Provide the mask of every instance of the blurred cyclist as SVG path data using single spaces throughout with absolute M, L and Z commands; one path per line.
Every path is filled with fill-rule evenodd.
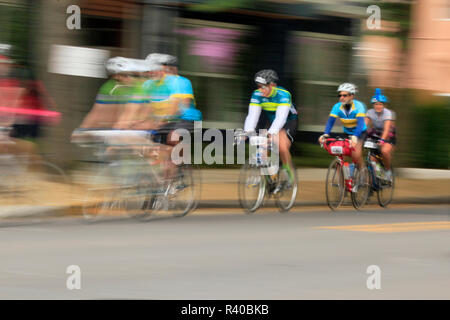
M 110 77 L 100 88 L 95 101 L 93 108 L 84 119 L 79 129 L 102 129 L 125 128 L 127 125 L 124 120 L 120 121 L 124 108 L 130 102 L 134 102 L 133 98 L 138 97 L 139 103 L 149 102 L 144 97 L 140 96 L 139 90 L 140 86 L 136 78 L 136 66 L 129 59 L 121 57 L 110 58 L 104 65 Z
M 166 99 L 170 99 L 175 107 L 173 116 L 166 124 L 162 126 L 161 131 L 165 131 L 167 135 L 164 142 L 173 146 L 179 142 L 179 136 L 174 134 L 176 129 L 182 128 L 192 132 L 194 128 L 194 121 L 202 121 L 202 115 L 195 105 L 195 99 L 192 86 L 190 80 L 182 76 L 178 75 L 178 62 L 176 57 L 167 54 L 153 53 L 148 55 L 146 59 L 152 63 L 161 65 L 164 74 L 159 83 L 151 82 L 146 82 L 146 88 L 155 89 L 159 92 L 166 91 Z M 166 87 L 163 90 L 157 89 L 158 86 Z
M 274 70 L 266 69 L 256 73 L 254 80 L 258 88 L 253 92 L 249 106 L 249 111 L 244 124 L 244 132 L 251 133 L 257 130 L 268 129 L 268 136 L 274 141 L 278 141 L 279 152 L 283 167 L 288 173 L 291 183 L 294 178 L 292 170 L 292 159 L 289 150 L 297 130 L 298 124 L 298 117 L 297 112 L 292 103 L 291 94 L 283 88 L 277 86 L 278 76 Z
M 358 167 L 361 168 L 365 165 L 362 156 L 362 145 L 367 136 L 367 127 L 364 119 L 365 119 L 366 108 L 364 104 L 354 98 L 357 90 L 355 85 L 351 83 L 343 83 L 337 88 L 339 101 L 333 106 L 323 135 L 319 136 L 319 143 L 323 143 L 326 138 L 328 137 L 335 122 L 336 118 L 340 118 L 344 128 L 344 132 L 351 140 L 353 149 L 352 156 L 353 161 L 357 163 Z
M 383 94 L 381 89 L 377 88 L 374 95 L 371 100 L 373 109 L 368 110 L 365 120 L 367 126 L 370 128 L 367 135 L 379 137 L 379 144 L 381 148 L 381 152 L 383 157 L 383 163 L 387 170 L 386 175 L 386 180 L 392 180 L 392 173 L 391 166 L 392 154 L 396 142 L 395 115 L 393 111 L 386 108 L 384 104 L 388 103 L 388 98 Z

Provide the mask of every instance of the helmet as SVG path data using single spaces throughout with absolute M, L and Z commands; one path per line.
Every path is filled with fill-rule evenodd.
M 268 84 L 272 82 L 277 82 L 279 79 L 275 71 L 270 69 L 266 69 L 258 72 L 255 75 L 254 81 L 257 83 L 266 84 Z
M 104 64 L 106 69 L 109 74 L 117 74 L 129 72 L 134 72 L 136 68 L 133 64 L 131 60 L 123 57 L 115 57 L 107 60 L 108 61 Z
M 131 65 L 130 68 L 131 68 L 133 72 L 141 72 L 156 71 L 161 69 L 161 66 L 154 63 L 148 60 L 138 59 L 128 59 Z
M 152 53 L 147 56 L 145 60 L 149 61 L 153 63 L 168 66 L 177 66 L 178 64 L 177 57 L 166 54 L 158 53 Z
M 342 91 L 348 92 L 352 94 L 355 94 L 357 91 L 357 89 L 355 85 L 351 83 L 343 83 L 338 87 L 337 92 L 341 92 Z
M 371 103 L 381 102 L 382 103 L 386 103 L 388 102 L 388 98 L 384 95 L 382 94 L 382 90 L 380 88 L 376 88 L 375 90 L 375 94 L 371 99 Z

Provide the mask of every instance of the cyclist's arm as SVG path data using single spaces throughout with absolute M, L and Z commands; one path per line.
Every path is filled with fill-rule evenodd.
M 392 120 L 385 120 L 384 122 L 384 126 L 383 133 L 380 139 L 385 141 L 389 138 L 388 137 L 392 123 Z
M 354 136 L 355 135 L 358 139 L 363 131 L 365 122 L 363 116 L 361 117 L 357 117 L 357 125 Z
M 120 106 L 111 104 L 101 104 L 95 103 L 92 109 L 84 119 L 79 128 L 111 128 L 116 121 L 119 114 L 119 110 Z
M 358 112 L 356 116 L 357 122 L 356 130 L 354 135 L 359 138 L 362 132 L 366 129 L 366 125 L 365 120 L 366 114 L 365 107 L 359 105 L 358 110 L 359 108 Z
M 329 135 L 334 125 L 336 120 L 339 116 L 338 114 L 340 105 L 339 103 L 336 103 L 333 107 L 329 115 L 329 116 L 325 129 L 324 134 Z
M 367 115 L 365 118 L 365 122 L 367 127 L 371 126 L 371 120 Z
M 289 105 L 281 105 L 277 107 L 276 114 L 274 121 L 273 121 L 271 126 L 268 131 L 268 133 L 272 135 L 274 134 L 278 134 L 278 132 L 282 129 L 286 122 L 286 120 L 289 114 L 291 106 Z
M 336 116 L 330 115 L 327 122 L 324 133 L 325 134 L 329 135 L 331 131 L 331 129 L 332 129 L 337 118 Z
M 257 124 L 262 110 L 261 106 L 254 104 L 250 104 L 249 107 L 249 112 L 246 118 L 244 126 L 244 131 L 247 132 L 251 132 L 255 130 Z

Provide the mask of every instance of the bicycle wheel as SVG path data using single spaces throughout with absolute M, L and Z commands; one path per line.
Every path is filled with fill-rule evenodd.
M 379 181 L 379 189 L 377 193 L 377 197 L 379 205 L 383 207 L 387 207 L 392 201 L 395 187 L 395 177 L 393 168 L 391 166 L 392 174 L 392 181 L 388 181 L 381 179 L 377 180 Z
M 72 204 L 72 187 L 68 177 L 61 168 L 54 164 L 43 160 L 36 160 L 31 162 L 27 165 L 27 169 L 20 175 L 16 177 L 17 181 L 20 186 L 21 199 L 24 204 L 53 208 L 61 207 L 66 207 Z
M 261 168 L 255 165 L 245 164 L 240 171 L 238 187 L 238 194 L 240 206 L 248 213 L 252 213 L 258 209 L 262 204 L 264 199 L 266 188 L 266 181 L 265 177 L 261 173 Z
M 291 165 L 293 177 L 292 180 L 285 168 L 279 168 L 278 179 L 277 184 L 278 184 L 277 188 L 277 192 L 275 194 L 275 200 L 277 205 L 281 212 L 286 212 L 290 210 L 295 203 L 298 191 L 298 179 L 297 172 L 295 167 L 292 163 Z
M 355 167 L 354 178 L 354 186 L 352 187 L 357 190 L 351 192 L 351 197 L 352 203 L 355 209 L 359 210 L 366 204 L 370 194 L 371 184 L 369 174 L 367 167 L 362 168 L 361 170 Z
M 154 190 L 156 190 L 156 181 L 153 175 L 149 172 L 145 172 L 145 168 L 141 171 L 146 173 L 137 174 L 130 178 L 127 184 L 121 188 L 121 202 L 125 212 L 130 217 L 143 221 L 147 220 L 150 218 L 152 210 L 151 204 L 153 200 Z
M 196 182 L 194 179 L 194 175 L 192 167 L 189 165 L 182 165 L 177 168 L 178 173 L 175 178 L 170 182 L 168 190 L 169 204 L 169 209 L 172 216 L 177 217 L 182 217 L 186 215 L 195 207 L 196 203 Z
M 99 171 L 97 175 L 93 176 L 86 191 L 83 201 L 82 208 L 83 217 L 89 222 L 93 222 L 101 218 L 108 216 L 121 216 L 124 212 L 122 199 L 121 196 L 122 188 L 118 175 L 120 164 L 118 161 L 108 164 Z
M 326 196 L 327 204 L 331 210 L 335 210 L 341 205 L 344 198 L 345 190 L 345 185 L 344 181 L 343 170 L 339 160 L 336 157 L 331 163 L 328 169 L 326 179 Z

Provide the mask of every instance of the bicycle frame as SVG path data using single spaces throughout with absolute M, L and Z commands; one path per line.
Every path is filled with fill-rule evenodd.
M 345 167 L 348 167 L 349 163 L 344 160 L 344 155 L 342 154 L 335 154 L 336 159 L 338 159 L 339 166 L 341 167 L 344 175 L 344 180 L 347 192 L 352 192 L 353 188 L 353 181 L 352 177 L 349 172 L 346 172 Z M 345 141 L 351 144 L 351 141 L 348 139 L 344 139 L 336 136 L 335 141 Z M 353 152 L 355 148 L 351 147 L 351 151 Z M 353 160 L 353 165 L 356 166 L 356 164 Z M 329 139 L 325 140 L 325 141 L 325 145 L 328 140 Z M 324 144 L 324 143 L 322 143 L 322 148 Z

